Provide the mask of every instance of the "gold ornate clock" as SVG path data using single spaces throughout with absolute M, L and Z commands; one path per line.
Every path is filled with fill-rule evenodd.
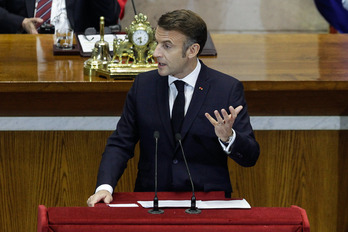
M 126 28 L 126 32 L 131 43 L 133 44 L 135 53 L 135 63 L 138 64 L 145 64 L 146 62 L 145 58 L 146 58 L 145 54 L 147 51 L 148 46 L 150 43 L 154 38 L 154 31 L 150 24 L 147 20 L 147 16 L 141 13 L 139 15 L 135 15 L 135 21 L 133 21 L 129 27 L 130 28 Z
M 139 47 L 143 47 L 147 45 L 149 41 L 149 37 L 150 37 L 147 31 L 141 29 L 139 30 L 136 29 L 131 36 L 134 46 Z
M 117 36 L 113 41 L 113 55 L 112 60 L 109 60 L 106 65 L 93 65 L 97 62 L 101 61 L 99 57 L 100 49 L 99 49 L 94 56 L 85 62 L 84 68 L 86 74 L 106 77 L 116 79 L 129 79 L 134 77 L 140 73 L 152 70 L 157 68 L 157 63 L 153 55 L 157 45 L 157 43 L 154 39 L 154 35 L 155 31 L 147 20 L 147 16 L 141 13 L 135 15 L 134 20 L 128 28 L 125 28 L 126 34 L 125 36 Z M 100 29 L 102 38 L 104 30 Z

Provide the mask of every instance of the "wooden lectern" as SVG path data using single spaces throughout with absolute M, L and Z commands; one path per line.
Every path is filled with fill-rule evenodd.
M 52 207 L 47 208 L 41 204 L 38 209 L 38 232 L 71 232 L 75 231 L 86 232 L 120 231 L 145 232 L 149 231 L 182 232 L 194 232 L 217 231 L 221 232 L 234 231 L 259 231 L 270 232 L 274 231 L 281 232 L 309 232 L 310 228 L 306 212 L 303 208 L 292 206 L 288 208 L 266 207 L 257 207 L 249 209 L 205 209 L 199 214 L 186 214 L 184 208 L 165 208 L 163 214 L 152 214 L 148 213 L 148 209 L 141 207 L 134 207 L 114 208 L 104 204 L 99 204 L 94 207 Z M 154 193 L 147 192 L 143 193 L 138 192 L 136 193 L 114 193 L 114 203 L 136 203 L 140 200 L 152 201 Z M 182 193 L 160 192 L 157 197 L 161 200 L 187 200 L 191 199 L 191 193 Z M 224 197 L 224 192 L 205 193 L 197 192 L 196 197 L 200 200 L 229 200 Z

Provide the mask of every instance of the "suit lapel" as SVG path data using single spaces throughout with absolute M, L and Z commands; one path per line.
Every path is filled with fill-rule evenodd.
M 197 80 L 192 98 L 182 126 L 182 138 L 184 139 L 195 118 L 196 118 L 204 102 L 208 92 L 210 86 L 208 82 L 206 81 L 208 77 L 207 74 L 206 66 L 201 62 L 202 66 Z
M 207 67 L 201 61 L 201 70 L 198 77 L 190 104 L 184 120 L 181 132 L 182 139 L 184 139 L 194 120 L 197 116 L 204 102 L 208 92 L 210 85 L 207 81 L 208 78 L 207 73 Z M 159 112 L 160 118 L 164 126 L 165 131 L 169 139 L 173 148 L 175 146 L 173 133 L 171 125 L 170 113 L 169 106 L 169 96 L 168 77 L 163 77 L 158 75 L 156 86 L 157 95 L 157 104 Z
M 168 137 L 169 138 L 173 138 L 173 134 L 172 130 L 170 117 L 169 102 L 169 97 L 168 76 L 166 77 L 158 76 L 156 84 L 156 88 L 157 94 L 156 93 L 157 99 L 157 106 L 162 124 L 166 133 Z M 169 139 L 172 146 L 174 147 L 174 141 L 173 139 Z
M 35 6 L 36 4 L 36 0 L 26 0 L 26 6 L 28 17 L 30 18 L 34 17 Z

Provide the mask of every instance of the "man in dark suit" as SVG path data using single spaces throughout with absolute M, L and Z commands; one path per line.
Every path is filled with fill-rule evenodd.
M 185 10 L 179 10 L 162 15 L 159 20 L 155 36 L 158 43 L 154 54 L 158 62 L 158 70 L 142 73 L 136 77 L 134 83 L 127 96 L 123 112 L 115 131 L 109 138 L 100 164 L 98 176 L 96 193 L 87 200 L 87 204 L 91 206 L 100 201 L 107 203 L 112 202 L 112 192 L 123 172 L 129 159 L 133 157 L 134 147 L 140 140 L 140 154 L 137 177 L 134 191 L 154 191 L 154 185 L 155 145 L 154 132 L 158 131 L 160 135 L 158 142 L 158 191 L 191 191 L 191 186 L 180 147 L 175 138 L 176 133 L 181 134 L 183 147 L 196 191 L 225 191 L 226 195 L 230 195 L 232 191 L 227 163 L 228 156 L 241 165 L 247 167 L 255 165 L 259 155 L 259 146 L 255 139 L 250 123 L 242 84 L 237 79 L 207 67 L 197 58 L 205 44 L 207 37 L 207 30 L 205 22 L 197 15 L 191 11 Z M 174 132 L 174 110 L 178 93 L 175 81 L 184 81 L 185 107 L 185 115 L 181 128 Z
M 67 18 L 73 30 L 78 33 L 83 32 L 86 28 L 91 27 L 99 28 L 99 24 L 100 16 L 104 16 L 106 25 L 113 25 L 117 24 L 118 19 L 120 12 L 120 7 L 117 0 L 53 0 L 56 1 L 65 1 L 66 11 Z M 27 33 L 36 34 L 37 32 L 35 25 L 43 20 L 34 17 L 35 5 L 36 0 L 0 0 L 0 33 Z

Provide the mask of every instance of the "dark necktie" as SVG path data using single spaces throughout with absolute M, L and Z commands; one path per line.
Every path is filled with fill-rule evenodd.
M 185 82 L 178 80 L 177 79 L 174 83 L 178 91 L 178 94 L 176 98 L 175 99 L 172 111 L 172 125 L 174 136 L 176 133 L 180 133 L 182 124 L 184 117 L 185 97 L 184 92 L 184 88 Z
M 36 12 L 35 17 L 44 19 L 43 20 L 43 23 L 40 23 L 36 25 L 38 29 L 42 24 L 49 23 L 50 23 L 51 12 L 52 0 L 39 0 L 37 4 Z

